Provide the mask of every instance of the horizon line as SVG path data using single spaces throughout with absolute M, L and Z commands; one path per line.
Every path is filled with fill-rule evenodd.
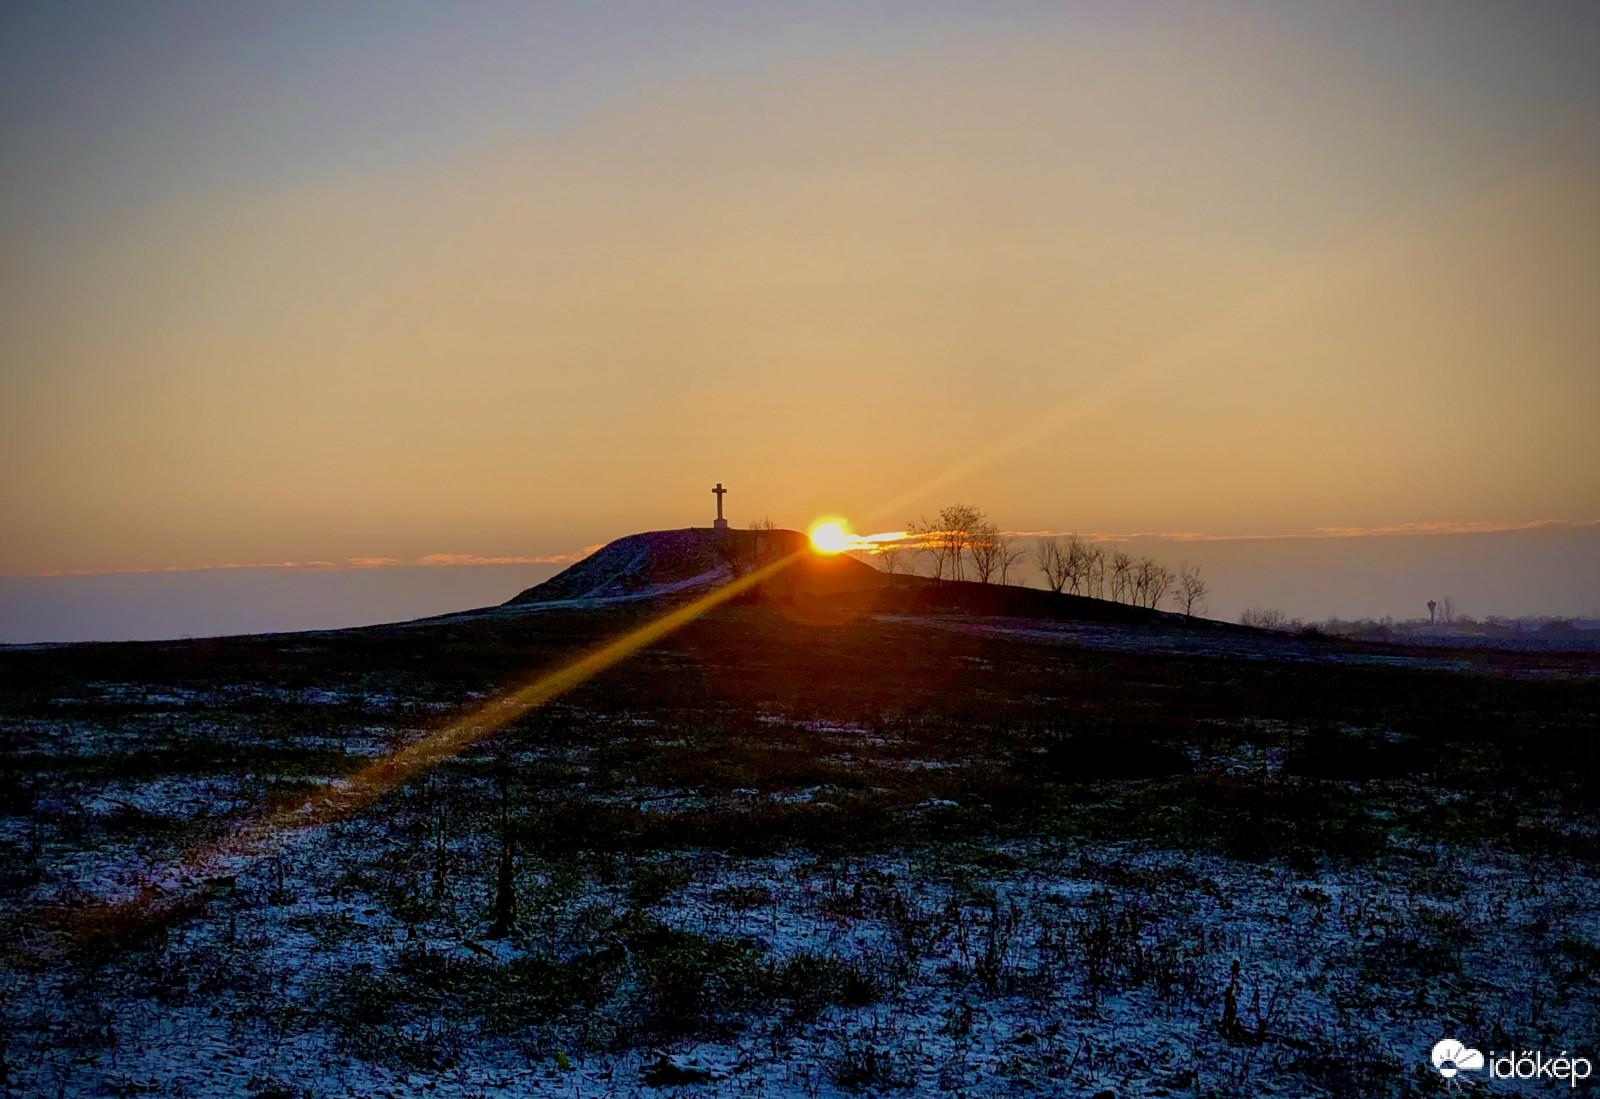
M 1316 527 L 1307 532 L 1262 534 L 1215 534 L 1203 532 L 1158 532 L 1102 533 L 1064 530 L 1002 531 L 1003 536 L 1018 538 L 1064 537 L 1075 535 L 1085 541 L 1115 542 L 1151 539 L 1178 542 L 1294 540 L 1313 540 L 1370 537 L 1391 537 L 1521 532 L 1537 530 L 1586 529 L 1600 527 L 1600 519 L 1578 520 L 1545 519 L 1516 523 L 1487 521 L 1414 523 L 1369 527 L 1335 526 Z
M 1515 523 L 1486 521 L 1413 523 L 1369 527 L 1325 526 L 1298 533 L 1222 534 L 1189 531 L 1113 533 L 1060 530 L 1007 530 L 999 533 L 1011 538 L 1076 537 L 1086 541 L 1109 542 L 1152 540 L 1176 542 L 1281 541 L 1523 532 L 1538 530 L 1586 529 L 1600 527 L 1600 519 L 1572 520 L 1546 519 Z M 3 575 L 0 579 L 53 579 L 115 575 L 147 575 L 195 572 L 250 571 L 317 572 L 358 571 L 399 568 L 446 568 L 528 564 L 569 564 L 579 562 L 610 543 L 593 543 L 576 552 L 546 555 L 512 556 L 436 553 L 409 560 L 383 556 L 350 557 L 340 561 L 321 560 L 161 566 L 51 571 Z

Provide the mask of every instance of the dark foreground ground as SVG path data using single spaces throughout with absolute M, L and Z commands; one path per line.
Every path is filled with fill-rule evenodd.
M 1594 1053 L 1600 1030 L 1600 657 L 1429 653 L 1144 625 L 1026 621 L 1002 615 L 804 615 L 776 607 L 727 606 L 349 819 L 285 836 L 266 856 L 200 882 L 171 918 L 86 936 L 79 931 L 244 816 L 303 796 L 650 613 L 641 607 L 489 614 L 403 628 L 207 641 L 0 651 L 3 1081 L 13 1095 L 319 1096 L 1018 1094 L 1386 1096 L 1445 1093 L 1427 1051 L 1447 1034 L 1483 1049 Z M 503 850 L 510 850 L 515 925 L 492 937 Z M 1497 1093 L 1568 1090 L 1494 1080 Z

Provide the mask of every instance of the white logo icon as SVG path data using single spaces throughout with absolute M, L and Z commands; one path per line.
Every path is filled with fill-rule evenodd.
M 1444 1038 L 1432 1048 L 1431 1059 L 1433 1064 L 1444 1078 L 1451 1079 L 1461 1070 L 1481 1070 L 1486 1062 L 1483 1055 L 1479 1050 L 1466 1047 L 1455 1038 Z

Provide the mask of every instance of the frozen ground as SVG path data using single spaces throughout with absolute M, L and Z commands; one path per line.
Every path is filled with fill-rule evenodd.
M 5 979 L 9 1083 L 20 1095 L 335 1096 L 632 1095 L 682 1088 L 695 1094 L 801 1096 L 904 1092 L 974 1095 L 1386 1095 L 1439 1090 L 1421 1058 L 1442 1035 L 1466 1033 L 1488 1048 L 1586 1048 L 1600 1014 L 1600 885 L 1589 862 L 1396 835 L 1372 860 L 1291 862 L 1080 836 L 964 839 L 853 855 L 789 849 L 762 856 L 692 848 L 636 859 L 587 850 L 521 858 L 516 868 L 519 926 L 503 940 L 485 938 L 496 848 L 482 830 L 428 831 L 454 810 L 434 784 L 353 820 L 287 835 L 261 859 L 215 867 L 202 913 L 119 955 L 61 966 L 42 937 L 26 942 Z M 248 776 L 86 780 L 43 808 L 55 820 L 136 812 L 179 823 L 233 814 L 260 793 Z M 177 888 L 177 875 L 148 873 L 161 845 L 131 842 L 55 848 L 27 897 L 38 911 L 137 894 L 141 882 Z M 705 795 L 636 787 L 620 797 L 647 813 L 748 812 L 759 803 L 829 808 L 858 794 L 828 786 Z M 776 732 L 871 750 L 900 741 L 854 722 L 764 719 Z M 519 753 L 523 766 L 558 763 L 588 774 L 593 750 L 559 745 Z M 1282 769 L 1246 751 L 1211 764 L 1219 774 Z M 920 761 L 844 757 L 840 770 L 900 771 Z M 935 796 L 903 810 L 935 822 L 961 806 Z M 655 735 L 647 719 L 619 717 L 666 754 L 687 746 Z M 493 783 L 458 775 L 453 797 L 493 796 Z M 618 799 L 577 786 L 566 797 L 577 809 Z M 1540 1085 L 1498 1082 L 1498 1093 L 1544 1094 Z
M 980 636 L 1069 645 L 1111 652 L 1192 656 L 1333 665 L 1388 667 L 1430 671 L 1499 673 L 1541 678 L 1598 677 L 1600 672 L 1589 659 L 1574 661 L 1574 669 L 1563 666 L 1542 667 L 1521 663 L 1507 668 L 1475 659 L 1381 651 L 1367 651 L 1321 640 L 1274 634 L 1256 635 L 1177 629 L 1162 625 L 1139 625 L 1045 619 L 1027 619 L 957 615 L 879 615 L 881 620 Z
M 290 840 L 281 855 L 253 864 L 203 916 L 171 931 L 165 942 L 93 969 L 12 975 L 7 984 L 11 1083 L 24 1094 L 511 1096 L 653 1094 L 672 1056 L 698 1095 L 810 1096 L 904 1089 L 977 1095 L 1389 1094 L 1398 1084 L 1431 1090 L 1421 1059 L 1443 1033 L 1475 1033 L 1486 1046 L 1562 1049 L 1589 1039 L 1595 1020 L 1596 881 L 1585 868 L 1486 850 L 1400 847 L 1367 867 L 1303 869 L 1117 843 L 1019 841 L 822 860 L 799 852 L 751 859 L 694 851 L 634 871 L 659 876 L 644 895 L 631 876 L 586 860 L 522 864 L 523 924 L 511 941 L 484 941 L 479 916 L 489 897 L 467 880 L 450 884 L 451 901 L 435 918 L 402 920 L 378 885 L 394 841 L 381 824 L 361 820 Z M 594 1007 L 533 1012 L 511 1027 L 477 1014 L 466 998 L 474 982 L 526 966 L 591 965 L 597 941 L 640 954 L 643 939 L 675 932 L 685 956 L 726 955 L 674 988 L 660 972 L 624 962 Z M 711 990 L 738 1006 L 739 982 L 776 984 L 689 1038 L 666 1025 L 640 1042 L 626 1032 L 653 997 L 699 1012 Z
M 360 635 L 138 649 L 36 651 L 0 702 L 6 768 L 0 774 L 0 1094 L 212 1097 L 742 1095 L 1322 1096 L 1361 1099 L 1449 1093 L 1426 1055 L 1447 1034 L 1489 1050 L 1595 1053 L 1600 1013 L 1600 828 L 1594 683 L 1456 673 L 1427 653 L 1392 665 L 1299 659 L 1300 649 L 1195 649 L 1175 633 L 991 619 L 862 621 L 824 629 L 754 608 L 693 628 L 344 820 L 284 834 L 254 859 L 189 862 L 242 820 L 289 806 L 596 637 L 591 619 L 551 641 L 562 611 Z M 128 922 L 103 902 L 142 898 L 172 919 Z M 1551 1095 L 1550 1084 L 1499 1080 L 1479 1093 Z

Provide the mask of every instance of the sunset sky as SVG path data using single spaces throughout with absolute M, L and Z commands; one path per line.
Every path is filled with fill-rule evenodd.
M 1425 524 L 1592 523 L 1600 508 L 1600 4 L 1451 3 L 1208 3 L 5 4 L 0 22 L 0 577 L 279 563 L 562 557 L 632 531 L 708 523 L 712 482 L 727 482 L 729 518 L 802 526 L 825 511 L 883 531 L 959 498 L 1015 530 L 1280 536 Z

